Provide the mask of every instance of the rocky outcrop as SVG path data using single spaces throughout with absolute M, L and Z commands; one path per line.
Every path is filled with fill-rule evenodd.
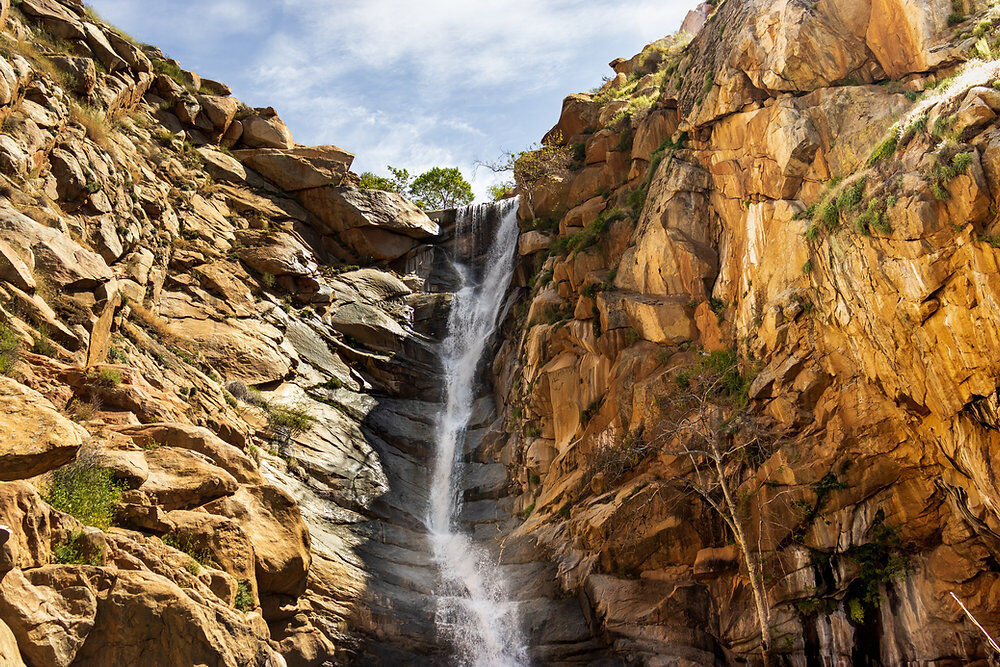
M 634 59 L 612 62 L 619 75 L 596 94 L 569 96 L 553 136 L 586 156 L 581 166 L 553 165 L 553 176 L 518 184 L 545 207 L 536 220 L 522 208 L 521 290 L 532 303 L 512 313 L 493 369 L 521 495 L 514 508 L 531 515 L 511 537 L 533 538 L 553 551 L 563 585 L 590 600 L 595 617 L 623 654 L 640 661 L 724 662 L 724 654 L 755 660 L 763 643 L 787 662 L 973 662 L 990 653 L 949 592 L 968 602 L 974 616 L 990 628 L 1000 611 L 991 594 L 995 540 L 994 486 L 987 472 L 998 373 L 993 367 L 990 271 L 996 251 L 989 209 L 998 190 L 990 157 L 995 133 L 994 64 L 962 66 L 977 39 L 993 39 L 993 16 L 931 2 L 904 8 L 857 3 L 832 7 L 744 2 L 717 5 L 692 41 L 657 42 Z M 686 439 L 714 410 L 741 425 L 737 432 L 715 434 L 735 448 L 713 469 L 705 447 Z M 730 369 L 745 391 L 745 408 L 697 392 L 716 364 Z M 719 479 L 731 485 L 740 502 L 727 515 Z M 752 587 L 764 594 L 764 639 Z M 748 533 L 745 553 L 732 522 Z M 749 427 L 756 450 L 745 452 Z
M 354 155 L 334 146 L 320 146 L 307 148 L 246 150 L 237 153 L 238 157 L 267 179 L 283 189 L 290 192 L 328 186 L 337 186 L 341 184 L 353 161 Z
M 40 394 L 8 378 L 0 378 L 0 393 L 4 406 L 4 419 L 0 426 L 0 481 L 9 481 L 34 477 L 71 461 L 88 436 L 85 430 L 57 412 L 54 406 Z

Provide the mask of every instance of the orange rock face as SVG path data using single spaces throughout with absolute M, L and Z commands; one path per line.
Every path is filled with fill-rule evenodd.
M 678 644 L 690 650 L 730 650 L 756 661 L 762 641 L 748 561 L 759 567 L 770 649 L 794 657 L 815 653 L 834 661 L 975 661 L 987 656 L 979 637 L 947 593 L 954 592 L 988 628 L 1000 624 L 999 579 L 992 565 L 1000 490 L 991 471 L 998 438 L 1000 369 L 996 361 L 1000 256 L 997 239 L 996 102 L 988 67 L 942 95 L 929 91 L 961 55 L 951 4 L 878 2 L 812 6 L 745 2 L 720 8 L 692 43 L 664 60 L 662 92 L 653 107 L 620 117 L 630 104 L 628 90 L 600 97 L 620 118 L 587 138 L 587 167 L 576 172 L 556 239 L 533 295 L 537 302 L 554 293 L 576 305 L 594 298 L 599 319 L 580 304 L 565 325 L 524 320 L 524 339 L 497 360 L 501 378 L 522 375 L 531 391 L 500 389 L 503 400 L 522 417 L 511 429 L 520 444 L 516 460 L 541 482 L 523 485 L 519 507 L 532 507 L 532 518 L 515 533 L 534 536 L 554 551 L 567 587 L 585 591 L 605 629 L 639 656 L 679 656 Z M 726 515 L 721 495 L 696 494 L 705 448 L 678 441 L 678 413 L 695 420 L 694 391 L 707 366 L 738 358 L 748 403 L 737 411 L 777 436 L 756 454 L 726 457 L 713 475 L 735 488 L 734 514 Z M 631 166 L 612 165 L 606 146 L 632 136 Z M 581 206 L 606 168 L 611 189 Z M 729 524 L 735 518 L 748 536 L 744 551 Z M 624 228 L 601 225 L 612 214 L 626 221 Z M 526 255 L 527 274 L 543 263 Z M 574 278 L 584 265 L 590 280 Z

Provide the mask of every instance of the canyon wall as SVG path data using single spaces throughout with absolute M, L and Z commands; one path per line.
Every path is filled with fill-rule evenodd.
M 987 629 L 999 623 L 998 584 L 997 394 L 998 122 L 996 11 L 974 3 L 770 3 L 729 1 L 712 6 L 697 36 L 679 34 L 611 64 L 617 75 L 592 93 L 569 96 L 541 150 L 521 158 L 517 175 L 522 198 L 521 293 L 527 304 L 509 318 L 494 370 L 521 496 L 515 509 L 531 514 L 513 535 L 535 540 L 556 561 L 562 586 L 583 596 L 618 654 L 650 663 L 670 656 L 686 665 L 759 658 L 762 638 L 785 664 L 966 664 L 987 659 L 990 648 L 950 594 L 955 593 Z
M 515 170 L 521 230 L 514 283 L 504 302 L 501 329 L 484 362 L 465 448 L 461 524 L 498 562 L 520 612 L 531 660 L 543 664 L 726 664 L 772 660 L 788 664 L 986 664 L 989 648 L 952 593 L 989 629 L 1000 625 L 998 492 L 992 456 L 998 445 L 1000 115 L 1000 17 L 980 2 L 767 2 L 726 0 L 692 12 L 682 32 L 612 64 L 616 75 L 592 93 L 571 95 L 540 149 L 522 156 Z M 106 24 L 77 0 L 0 0 L 0 662 L 13 665 L 217 665 L 448 664 L 455 658 L 438 631 L 434 596 L 439 576 L 425 528 L 435 418 L 443 396 L 439 352 L 457 279 L 452 260 L 482 258 L 500 207 L 427 215 L 396 194 L 360 189 L 346 150 L 299 145 L 273 109 L 246 107 L 229 92 Z

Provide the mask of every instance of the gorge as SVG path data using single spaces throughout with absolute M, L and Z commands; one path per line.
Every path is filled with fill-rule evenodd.
M 513 196 L 490 204 L 427 213 L 396 192 L 361 187 L 346 149 L 298 144 L 274 108 L 248 108 L 221 82 L 208 80 L 102 21 L 78 0 L 0 1 L 0 665 L 45 666 L 610 665 L 988 665 L 998 658 L 989 638 L 1000 632 L 1000 502 L 995 457 L 1000 441 L 1000 9 L 982 0 L 719 1 L 692 9 L 681 31 L 611 63 L 615 75 L 590 93 L 571 94 L 541 145 L 513 156 Z

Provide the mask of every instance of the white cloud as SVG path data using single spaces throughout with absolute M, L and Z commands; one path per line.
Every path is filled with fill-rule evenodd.
M 184 65 L 231 84 L 237 94 L 251 104 L 275 107 L 302 143 L 334 143 L 356 153 L 358 170 L 383 170 L 387 163 L 417 171 L 436 165 L 458 166 L 474 181 L 478 195 L 498 177 L 481 169 L 473 173 L 475 162 L 536 141 L 556 120 L 563 95 L 599 84 L 609 59 L 638 52 L 644 44 L 674 31 L 695 0 L 543 0 L 173 0 L 169 3 L 143 0 L 92 0 L 98 11 L 138 37 L 160 46 Z
M 471 88 L 512 84 L 539 85 L 538 77 L 559 71 L 596 41 L 628 35 L 634 37 L 638 47 L 673 30 L 690 4 L 649 0 L 627 0 L 613 4 L 564 0 L 541 2 L 534 0 L 505 0 L 485 2 L 462 0 L 432 0 L 424 3 L 401 0 L 352 0 L 338 3 L 334 10 L 328 0 L 283 0 L 283 8 L 301 29 L 294 37 L 300 63 L 314 62 L 321 57 L 330 76 L 358 68 L 412 72 L 422 83 L 433 87 L 459 84 Z M 266 55 L 266 60 L 281 56 L 280 51 Z

